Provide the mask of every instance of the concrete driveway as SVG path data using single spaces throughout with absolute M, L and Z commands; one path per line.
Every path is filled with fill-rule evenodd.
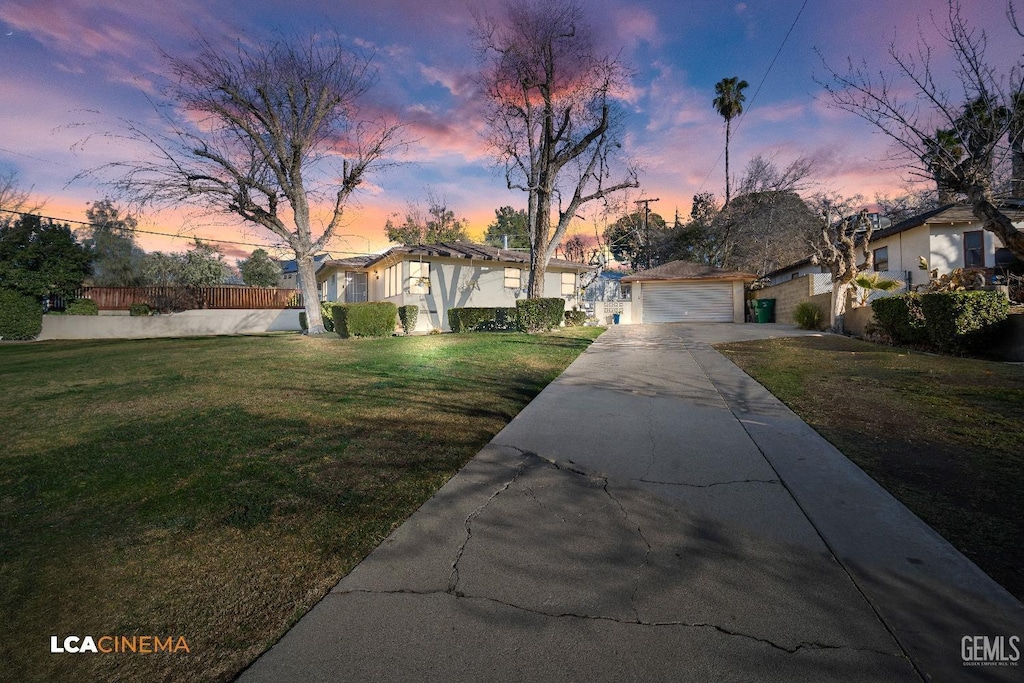
M 1024 608 L 757 384 L 709 346 L 715 342 L 804 333 L 783 325 L 692 325 L 616 326 L 604 334 L 458 474 L 393 534 L 240 678 L 244 681 L 315 680 L 576 680 L 789 681 L 1020 680 L 1020 667 L 965 667 L 960 647 L 964 635 L 1024 635 Z

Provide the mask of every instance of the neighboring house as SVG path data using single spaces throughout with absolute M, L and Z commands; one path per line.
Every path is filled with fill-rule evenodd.
M 416 331 L 449 330 L 447 310 L 458 307 L 515 307 L 517 299 L 526 299 L 529 279 L 529 254 L 519 250 L 506 250 L 491 246 L 464 242 L 394 247 L 383 254 L 338 260 L 326 260 L 319 265 L 317 276 L 322 300 L 348 302 L 373 301 L 390 301 L 399 306 L 416 304 L 420 310 Z M 580 274 L 590 269 L 587 265 L 553 258 L 549 263 L 544 280 L 544 297 L 565 297 L 567 310 L 579 305 Z
M 874 255 L 874 270 L 879 271 L 910 271 L 913 285 L 923 285 L 929 282 L 929 271 L 937 270 L 939 275 L 947 274 L 958 268 L 982 268 L 991 269 L 996 266 L 996 254 L 1003 246 L 998 237 L 991 232 L 983 230 L 981 221 L 975 217 L 969 205 L 948 205 L 914 216 L 874 234 L 869 245 Z M 1018 229 L 1024 227 L 1024 208 L 1003 208 Z M 920 269 L 919 264 L 923 256 L 927 262 L 927 270 Z
M 687 322 L 744 322 L 744 284 L 757 279 L 755 274 L 724 270 L 706 265 L 683 261 L 675 261 L 622 278 L 622 284 L 631 286 L 631 322 L 642 323 Z
M 773 271 L 766 274 L 764 277 L 769 280 L 769 284 L 773 286 L 808 275 L 816 275 L 830 272 L 826 266 L 812 264 L 812 258 L 810 256 L 799 261 Z
M 629 285 L 623 285 L 621 281 L 627 274 L 623 272 L 610 271 L 604 270 L 583 291 L 582 298 L 587 305 L 591 305 L 597 301 L 616 301 L 629 299 Z
M 297 263 L 295 260 L 286 260 L 278 262 L 281 268 L 281 282 L 280 287 L 285 288 L 300 289 L 300 282 Z M 314 269 L 318 268 L 321 263 L 333 257 L 328 253 L 314 255 Z

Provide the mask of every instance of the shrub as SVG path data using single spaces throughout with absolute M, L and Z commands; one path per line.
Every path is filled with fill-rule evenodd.
M 878 328 L 895 344 L 925 344 L 928 339 L 925 327 L 925 318 L 921 306 L 921 296 L 915 293 L 910 293 L 902 295 L 882 298 L 870 302 Z
M 453 332 L 459 333 L 477 331 L 514 331 L 518 329 L 517 309 L 506 307 L 465 307 L 448 309 L 449 325 Z
M 308 321 L 306 312 L 304 310 L 299 313 L 299 322 L 301 331 L 304 333 L 308 331 Z
M 805 301 L 798 304 L 795 308 L 792 316 L 798 327 L 805 330 L 818 330 L 823 329 L 826 325 L 826 317 L 820 308 L 808 301 Z
M 321 309 L 322 321 L 326 331 L 330 333 L 335 331 L 334 317 L 333 319 L 335 302 L 321 302 Z
M 419 307 L 416 305 L 406 305 L 398 308 L 398 318 L 405 335 L 409 335 L 415 328 L 418 320 L 419 312 Z
M 397 306 L 390 302 L 364 302 L 349 304 L 335 304 L 333 312 L 333 317 L 336 331 L 341 337 L 346 338 L 354 336 L 369 337 L 381 337 L 390 336 L 394 333 L 397 320 Z
M 937 349 L 948 352 L 961 352 L 971 350 L 990 340 L 992 334 L 1007 317 L 1009 312 L 1009 300 L 1003 293 L 996 291 L 954 291 L 921 295 L 921 307 L 924 314 L 928 339 Z
M 98 315 L 99 311 L 98 306 L 91 298 L 80 298 L 74 300 L 66 306 L 65 313 L 69 315 Z
M 561 298 L 540 298 L 520 300 L 516 301 L 518 323 L 521 330 L 528 332 L 534 332 L 544 330 L 549 330 L 560 325 L 563 319 L 565 300 Z
M 149 316 L 153 313 L 148 303 L 142 302 L 131 304 L 129 308 L 129 316 Z
M 586 323 L 587 315 L 585 311 L 584 311 L 574 309 L 574 310 L 564 312 L 565 324 L 572 327 L 578 326 L 582 326 Z
M 41 303 L 36 297 L 5 289 L 0 289 L 0 339 L 9 340 L 23 340 L 36 338 L 42 329 L 43 308 Z

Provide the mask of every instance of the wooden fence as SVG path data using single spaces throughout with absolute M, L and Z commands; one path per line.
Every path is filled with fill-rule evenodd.
M 132 304 L 145 303 L 154 309 L 164 311 L 198 309 L 273 309 L 302 308 L 302 297 L 298 289 L 216 286 L 212 287 L 84 287 L 76 293 L 75 298 L 88 298 L 93 300 L 100 310 L 128 310 Z M 51 301 L 52 308 L 63 308 L 63 302 Z

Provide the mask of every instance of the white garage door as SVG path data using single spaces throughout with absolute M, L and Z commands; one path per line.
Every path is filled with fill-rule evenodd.
M 720 283 L 680 282 L 665 283 L 645 282 L 642 286 L 642 323 L 684 322 L 733 322 L 733 286 L 731 282 Z

